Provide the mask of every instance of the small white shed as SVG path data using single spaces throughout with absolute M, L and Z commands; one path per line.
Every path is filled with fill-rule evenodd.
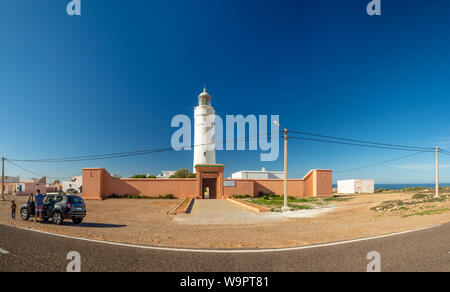
M 338 181 L 338 193 L 345 194 L 349 194 L 370 193 L 374 193 L 375 191 L 375 183 L 374 179 L 353 179 L 351 180 L 344 180 Z

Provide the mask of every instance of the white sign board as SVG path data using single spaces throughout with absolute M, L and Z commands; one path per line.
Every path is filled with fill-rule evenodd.
M 224 181 L 224 187 L 236 187 L 236 181 Z

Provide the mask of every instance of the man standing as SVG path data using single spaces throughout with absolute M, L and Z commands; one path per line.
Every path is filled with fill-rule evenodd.
M 39 218 L 39 222 L 42 223 L 43 202 L 44 196 L 41 194 L 39 189 L 38 188 L 37 193 L 35 196 L 35 224 L 37 221 L 38 216 Z

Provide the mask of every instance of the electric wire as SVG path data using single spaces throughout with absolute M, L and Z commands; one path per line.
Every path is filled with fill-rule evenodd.
M 8 158 L 9 161 L 21 162 L 40 163 L 57 163 L 70 162 L 89 161 L 110 159 L 137 156 L 166 152 L 177 151 L 173 147 L 169 147 L 165 148 L 153 149 L 145 150 L 115 153 L 81 156 L 60 158 L 40 159 L 16 159 Z M 261 138 L 259 137 L 269 136 L 269 133 L 264 135 L 258 135 L 250 136 L 242 138 L 236 138 L 218 142 L 214 142 L 201 144 L 197 145 L 193 144 L 189 146 L 185 146 L 182 148 L 194 148 L 202 146 L 206 146 L 221 143 L 238 142 L 247 142 L 251 141 L 255 138 Z
M 343 173 L 350 172 L 363 169 L 370 168 L 381 165 L 396 161 L 418 155 L 429 151 L 425 150 L 419 152 L 403 156 L 388 160 L 372 164 L 360 167 L 344 170 L 338 171 L 334 171 L 334 174 L 338 174 Z
M 289 132 L 304 135 L 331 139 L 351 142 L 355 142 L 365 144 L 369 144 L 374 145 L 391 147 L 398 148 L 412 149 L 419 150 L 431 150 L 435 148 L 433 148 L 413 146 L 390 144 L 375 142 L 361 140 L 345 138 L 333 136 L 324 135 L 292 130 L 287 131 Z
M 415 149 L 406 148 L 392 147 L 376 145 L 370 145 L 353 143 L 347 142 L 335 141 L 319 139 L 301 137 L 289 136 L 288 139 L 294 139 L 298 140 L 311 141 L 329 143 L 345 145 L 357 146 L 362 147 L 371 148 L 384 149 L 393 150 L 408 151 L 415 152 L 423 150 L 425 152 L 432 152 L 432 148 L 422 149 L 421 150 Z
M 72 178 L 70 177 L 62 177 L 64 178 L 58 177 L 53 177 L 44 175 L 30 170 L 20 166 L 13 162 L 8 160 L 9 159 L 5 159 L 5 161 L 6 161 L 17 168 L 21 169 L 22 170 L 31 174 L 36 175 L 40 177 L 44 177 L 57 180 L 62 180 Z

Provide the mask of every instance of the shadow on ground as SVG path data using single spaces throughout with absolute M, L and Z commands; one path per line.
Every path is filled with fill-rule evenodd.
M 108 224 L 102 223 L 83 223 L 76 225 L 78 224 L 72 224 L 68 223 L 72 226 L 77 227 L 95 228 L 120 228 L 127 227 L 127 225 Z

